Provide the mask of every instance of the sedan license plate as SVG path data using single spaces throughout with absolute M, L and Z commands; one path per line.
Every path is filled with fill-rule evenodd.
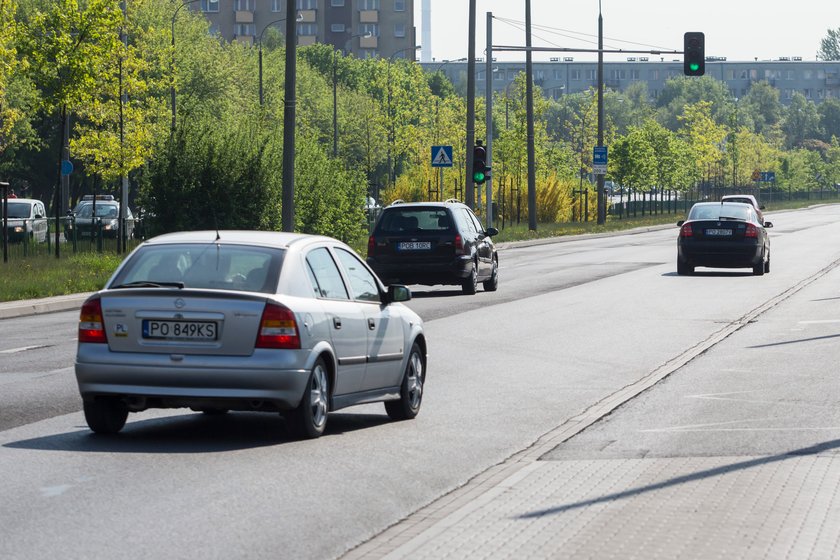
M 406 251 L 431 250 L 431 242 L 427 241 L 422 242 L 399 242 L 397 245 L 397 249 L 400 251 Z
M 706 229 L 705 232 L 707 236 L 730 236 L 734 233 L 732 229 Z
M 212 341 L 217 339 L 217 326 L 215 322 L 184 321 L 152 320 L 146 320 L 142 321 L 142 334 L 144 339 L 177 340 L 205 340 Z

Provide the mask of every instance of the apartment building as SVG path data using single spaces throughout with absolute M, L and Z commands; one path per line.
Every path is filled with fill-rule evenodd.
M 296 4 L 298 45 L 303 46 L 315 43 L 326 43 L 344 52 L 353 54 L 359 58 L 375 57 L 416 59 L 416 33 L 414 25 L 414 0 L 294 0 Z M 188 6 L 194 10 L 200 10 L 210 23 L 210 30 L 227 40 L 255 44 L 260 41 L 270 26 L 276 26 L 282 33 L 285 29 L 286 0 L 201 0 Z
M 734 97 L 743 97 L 755 82 L 766 81 L 779 90 L 781 103 L 788 104 L 796 91 L 817 103 L 825 99 L 840 98 L 840 61 L 805 61 L 797 57 L 781 57 L 775 60 L 753 61 L 728 61 L 722 58 L 706 58 L 705 74 L 725 83 Z M 654 101 L 662 91 L 668 78 L 684 75 L 682 60 L 651 59 L 647 57 L 630 57 L 625 61 L 604 63 L 604 87 L 621 92 L 633 82 L 646 81 L 650 98 Z M 565 94 L 581 92 L 597 86 L 597 61 L 576 61 L 571 56 L 544 62 L 533 62 L 534 81 L 542 90 L 544 95 L 556 99 Z M 525 62 L 493 62 L 493 91 L 504 91 L 525 68 Z M 422 67 L 429 72 L 442 71 L 457 88 L 465 89 L 467 62 L 440 62 L 422 63 Z M 485 63 L 476 64 L 476 95 L 484 96 L 486 75 Z

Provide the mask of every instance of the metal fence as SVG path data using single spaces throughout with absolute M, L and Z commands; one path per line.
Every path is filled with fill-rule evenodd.
M 93 252 L 119 254 L 129 252 L 147 237 L 147 224 L 145 220 L 135 219 L 127 231 L 129 235 L 124 246 L 119 238 L 119 229 L 113 229 L 104 220 L 98 220 L 81 227 L 72 215 L 59 219 L 57 229 L 55 218 L 44 218 L 21 220 L 11 220 L 2 243 L 3 262 L 10 262 L 23 258 L 56 255 L 63 257 L 84 252 Z M 58 232 L 58 251 L 56 251 L 56 228 Z

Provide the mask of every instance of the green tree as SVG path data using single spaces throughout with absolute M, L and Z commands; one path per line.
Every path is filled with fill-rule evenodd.
M 764 80 L 753 84 L 747 94 L 739 104 L 739 122 L 743 117 L 752 123 L 751 129 L 756 133 L 771 136 L 774 128 L 780 124 L 783 108 L 779 100 L 779 90 Z
M 729 119 L 731 112 L 727 103 L 731 96 L 724 83 L 709 76 L 704 76 L 700 78 L 679 76 L 667 80 L 665 86 L 656 100 L 657 120 L 664 126 L 670 130 L 675 131 L 680 127 L 680 117 L 687 105 L 693 105 L 703 101 L 709 103 L 709 114 L 716 124 L 724 123 Z
M 788 147 L 794 147 L 801 146 L 804 141 L 808 139 L 812 139 L 821 137 L 820 125 L 820 117 L 814 104 L 810 102 L 800 93 L 796 92 L 792 97 L 791 102 L 785 112 L 785 117 L 782 125 L 782 129 L 785 133 Z
M 840 138 L 840 99 L 831 98 L 825 100 L 819 104 L 818 109 L 820 120 L 820 126 L 823 132 L 823 139 L 828 142 L 835 138 Z
M 722 158 L 721 145 L 727 133 L 725 128 L 714 121 L 711 114 L 711 103 L 707 101 L 702 101 L 685 107 L 683 113 L 679 116 L 679 120 L 682 124 L 680 134 L 686 143 L 691 162 L 688 173 L 689 178 L 699 179 L 707 169 L 713 168 L 720 164 Z
M 832 61 L 840 60 L 840 28 L 836 29 L 828 29 L 825 37 L 820 41 L 820 48 L 817 53 L 817 60 Z

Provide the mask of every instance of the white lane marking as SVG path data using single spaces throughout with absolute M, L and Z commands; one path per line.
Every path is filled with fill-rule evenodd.
M 40 489 L 43 497 L 48 498 L 57 497 L 63 494 L 73 486 L 65 483 L 64 485 L 59 485 L 48 487 L 43 487 Z
M 775 418 L 760 419 L 746 419 L 734 420 L 710 423 L 693 424 L 689 425 L 666 427 L 668 428 L 655 428 L 639 430 L 641 432 L 670 432 L 693 431 L 704 431 L 708 429 L 714 429 L 729 425 L 756 422 L 766 422 L 778 420 Z
M 45 348 L 49 345 L 34 345 L 32 346 L 28 346 L 16 348 L 9 349 L 0 351 L 0 354 L 12 354 L 34 349 Z
M 833 324 L 840 323 L 840 319 L 827 319 L 825 320 L 813 320 L 799 321 L 798 324 Z
M 688 395 L 684 398 L 691 398 L 709 400 L 736 402 L 759 404 L 764 404 L 783 405 L 800 407 L 807 406 L 819 408 L 836 408 L 832 406 L 819 405 L 799 402 L 788 402 L 776 400 L 753 399 L 735 398 L 728 397 L 728 395 L 737 395 L 755 392 L 753 391 L 740 391 L 736 392 L 709 394 Z
M 685 433 L 704 432 L 708 433 L 715 432 L 765 432 L 770 431 L 779 432 L 783 431 L 792 432 L 832 431 L 840 431 L 840 426 L 834 427 L 814 427 L 810 428 L 806 427 L 801 428 L 793 427 L 786 427 L 746 428 L 690 428 L 684 429 L 679 427 L 658 429 L 640 430 L 643 432 L 653 433 L 658 432 L 674 432 Z

